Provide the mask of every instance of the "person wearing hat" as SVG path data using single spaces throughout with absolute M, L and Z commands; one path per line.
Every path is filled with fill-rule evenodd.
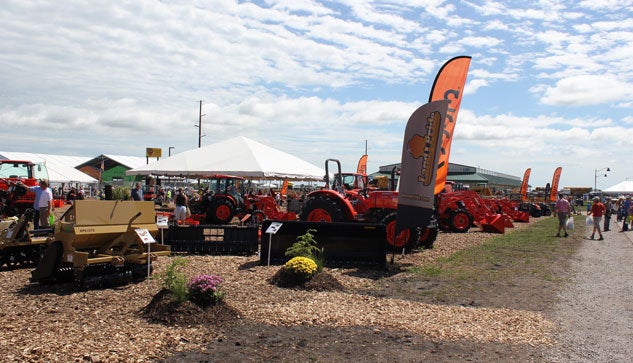
M 600 223 L 604 214 L 606 209 L 603 203 L 601 203 L 599 197 L 593 197 L 593 203 L 589 212 L 588 215 L 591 215 L 593 218 L 593 228 L 591 236 L 588 238 L 592 240 L 595 239 L 595 234 L 597 230 L 599 236 L 598 240 L 604 240 L 603 236 L 600 230 Z
M 610 197 L 607 197 L 605 203 L 604 225 L 603 231 L 610 231 L 610 222 L 611 216 L 613 212 L 613 208 L 612 201 Z
M 53 196 L 52 191 L 47 180 L 41 179 L 38 186 L 28 187 L 36 196 L 34 202 L 34 229 L 45 228 L 49 228 L 49 215 L 52 214 L 53 208 Z

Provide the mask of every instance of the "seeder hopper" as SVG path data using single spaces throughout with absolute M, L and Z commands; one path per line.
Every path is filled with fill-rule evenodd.
M 54 226 L 54 236 L 42 259 L 32 274 L 31 281 L 40 283 L 63 282 L 74 282 L 83 287 L 99 285 L 105 282 L 127 283 L 133 280 L 143 280 L 151 271 L 151 261 L 155 261 L 158 256 L 169 256 L 170 247 L 153 242 L 158 230 L 153 202 L 130 201 L 90 200 L 77 200 Z

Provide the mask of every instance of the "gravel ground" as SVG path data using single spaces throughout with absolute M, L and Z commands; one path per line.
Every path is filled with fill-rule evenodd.
M 173 362 L 190 361 L 213 361 L 209 352 L 220 352 L 221 361 L 241 361 L 248 355 L 255 361 L 276 361 L 287 353 L 298 361 L 312 355 L 327 361 L 354 360 L 362 348 L 364 361 L 420 361 L 421 356 L 430 361 L 577 362 L 629 362 L 633 356 L 633 290 L 633 253 L 632 232 L 620 233 L 613 222 L 612 232 L 605 232 L 605 241 L 580 240 L 581 245 L 571 264 L 571 283 L 566 284 L 553 311 L 543 312 L 491 307 L 448 306 L 354 293 L 376 287 L 377 279 L 387 279 L 396 284 L 404 273 L 386 277 L 379 272 L 338 269 L 330 271 L 347 289 L 343 292 L 309 292 L 276 288 L 266 282 L 280 267 L 259 266 L 257 256 L 188 256 L 187 274 L 214 273 L 225 277 L 226 302 L 241 314 L 234 331 L 213 325 L 171 326 L 150 323 L 139 316 L 139 312 L 161 288 L 157 280 L 110 289 L 75 291 L 71 285 L 28 285 L 29 269 L 0 271 L 0 354 L 5 361 L 47 361 L 140 362 L 157 361 L 171 357 Z M 404 266 L 418 266 L 450 255 L 458 250 L 484 242 L 491 235 L 476 232 L 464 234 L 441 234 L 435 249 L 398 257 L 398 263 Z M 157 273 L 164 270 L 171 258 L 163 258 L 155 265 Z M 328 343 L 328 339 L 341 342 L 334 347 L 316 345 L 316 341 Z M 314 336 L 314 340 L 291 340 L 295 337 Z M 406 348 L 398 350 L 401 356 L 393 356 L 393 347 Z M 525 224 L 514 227 L 513 233 L 529 225 Z M 240 330 L 250 327 L 251 336 Z M 190 352 L 203 352 L 199 359 Z
M 560 299 L 555 311 L 555 321 L 560 329 L 557 339 L 560 343 L 547 352 L 551 362 L 630 362 L 633 357 L 633 244 L 631 232 L 619 232 L 619 226 L 612 222 L 611 231 L 604 232 L 605 241 L 584 240 L 572 264 L 572 282 L 561 292 Z M 591 228 L 587 227 L 586 236 L 591 235 Z

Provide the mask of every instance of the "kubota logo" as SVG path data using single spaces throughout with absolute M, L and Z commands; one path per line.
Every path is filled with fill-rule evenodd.
M 433 163 L 435 159 L 435 150 L 439 137 L 439 130 L 441 122 L 441 116 L 439 112 L 432 112 L 427 119 L 427 132 L 425 137 L 415 133 L 407 143 L 407 149 L 410 155 L 415 159 L 424 158 L 421 170 L 416 180 L 423 182 L 424 185 L 428 185 L 431 183 L 433 175 Z

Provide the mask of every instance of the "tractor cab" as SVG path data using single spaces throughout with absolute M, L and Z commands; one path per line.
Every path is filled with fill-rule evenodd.
M 38 186 L 39 180 L 43 179 L 48 181 L 49 177 L 46 166 L 42 163 L 34 163 L 30 161 L 6 160 L 0 160 L 0 202 L 2 209 L 2 214 L 9 216 L 21 215 L 27 208 L 31 208 L 35 199 L 35 193 L 18 185 L 21 183 L 29 187 Z
M 342 173 L 342 179 L 343 187 L 347 190 L 357 190 L 364 189 L 367 185 L 367 177 L 365 174 L 351 173 Z

